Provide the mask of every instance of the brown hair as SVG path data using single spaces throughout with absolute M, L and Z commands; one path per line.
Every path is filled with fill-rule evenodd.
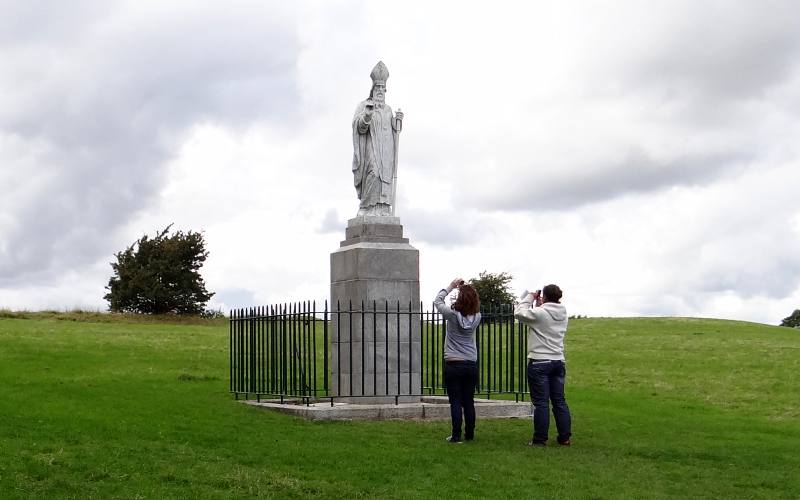
M 562 291 L 557 285 L 553 284 L 549 284 L 543 288 L 543 295 L 546 302 L 551 302 L 560 303 L 560 299 L 562 298 Z
M 459 291 L 457 299 L 452 308 L 464 315 L 473 315 L 479 312 L 480 308 L 480 300 L 477 291 L 471 285 L 465 284 L 461 284 L 458 289 Z

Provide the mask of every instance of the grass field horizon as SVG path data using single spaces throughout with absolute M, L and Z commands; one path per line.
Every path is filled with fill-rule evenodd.
M 800 408 L 799 404 L 800 334 L 799 330 L 737 321 L 693 318 L 583 318 L 571 322 L 567 340 L 568 372 L 567 396 L 574 415 L 574 445 L 570 448 L 531 449 L 523 445 L 531 433 L 529 419 L 478 421 L 476 442 L 457 446 L 445 444 L 448 422 L 408 421 L 315 423 L 252 408 L 236 402 L 228 392 L 228 327 L 225 319 L 185 323 L 156 318 L 116 317 L 94 312 L 0 312 L 0 498 L 228 498 L 233 497 L 412 498 L 533 496 L 547 498 L 800 498 Z

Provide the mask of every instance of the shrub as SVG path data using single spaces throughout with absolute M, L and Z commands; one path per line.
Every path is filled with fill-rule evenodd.
M 186 233 L 178 231 L 172 235 L 168 235 L 171 224 L 152 239 L 145 235 L 123 251 L 116 254 L 117 262 L 111 264 L 114 273 L 106 288 L 110 291 L 104 297 L 109 303 L 109 309 L 114 312 L 130 312 L 152 314 L 201 314 L 205 309 L 206 302 L 214 295 L 207 291 L 199 270 L 208 256 L 202 234 L 190 231 Z
M 800 309 L 796 309 L 791 315 L 783 319 L 780 325 L 781 326 L 787 327 L 800 328 Z

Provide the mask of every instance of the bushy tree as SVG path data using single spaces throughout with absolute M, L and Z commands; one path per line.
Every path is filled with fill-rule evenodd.
M 151 314 L 201 314 L 207 302 L 214 294 L 207 291 L 199 271 L 208 255 L 202 234 L 190 231 L 186 233 L 178 231 L 168 236 L 171 224 L 153 238 L 145 235 L 125 250 L 115 254 L 117 262 L 111 263 L 113 274 L 106 288 L 109 292 L 104 297 L 109 303 L 109 310 L 116 312 L 133 312 Z
M 796 309 L 791 315 L 783 319 L 780 325 L 781 326 L 797 328 L 800 328 L 800 309 Z
M 509 284 L 513 278 L 510 274 L 503 272 L 495 274 L 486 271 L 479 273 L 479 278 L 473 278 L 469 280 L 469 284 L 475 288 L 479 295 L 482 307 L 488 310 L 494 309 L 514 303 L 515 298 L 510 289 Z

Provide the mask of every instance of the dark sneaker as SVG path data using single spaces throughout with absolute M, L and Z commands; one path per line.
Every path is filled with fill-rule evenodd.
M 571 441 L 568 439 L 564 441 L 559 441 L 559 445 L 564 446 L 571 446 Z
M 547 444 L 543 442 L 539 442 L 531 440 L 525 444 L 528 446 L 539 447 L 545 447 L 546 445 Z
M 444 440 L 450 443 L 454 443 L 459 444 L 462 442 L 460 438 L 454 438 L 453 436 L 449 436 Z

